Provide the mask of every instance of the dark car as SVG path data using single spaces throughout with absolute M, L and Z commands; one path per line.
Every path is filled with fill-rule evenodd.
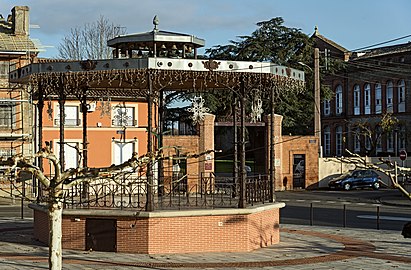
M 327 185 L 331 188 L 340 188 L 345 190 L 349 190 L 353 188 L 361 188 L 370 187 L 376 190 L 380 188 L 380 183 L 381 179 L 375 171 L 371 170 L 354 170 L 354 171 L 344 174 L 330 181 Z

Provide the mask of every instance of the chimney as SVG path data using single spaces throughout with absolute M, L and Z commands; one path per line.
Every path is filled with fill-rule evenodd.
M 28 36 L 29 32 L 29 7 L 27 6 L 14 6 L 12 10 L 12 29 L 14 34 L 17 35 L 23 35 Z

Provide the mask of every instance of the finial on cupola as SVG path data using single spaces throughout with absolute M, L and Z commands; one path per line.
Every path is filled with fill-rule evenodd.
M 153 17 L 154 31 L 157 32 L 158 32 L 159 28 L 158 30 L 159 20 L 157 15 L 155 15 L 154 19 Z

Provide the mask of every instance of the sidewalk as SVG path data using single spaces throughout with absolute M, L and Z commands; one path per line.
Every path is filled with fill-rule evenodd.
M 283 224 L 281 228 L 281 242 L 274 246 L 247 253 L 213 253 L 191 254 L 154 255 L 95 252 L 63 250 L 63 269 L 174 269 L 261 269 L 304 269 L 410 269 L 411 262 L 411 239 L 404 239 L 399 231 L 385 231 L 293 225 Z M 32 239 L 32 220 L 11 219 L 0 219 L 0 269 L 48 269 L 47 264 L 48 248 Z

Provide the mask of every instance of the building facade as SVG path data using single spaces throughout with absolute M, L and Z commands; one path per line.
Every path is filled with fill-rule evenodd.
M 0 156 L 6 158 L 18 154 L 30 154 L 32 149 L 32 117 L 30 99 L 26 88 L 21 87 L 17 84 L 9 83 L 9 73 L 30 63 L 36 60 L 38 50 L 36 46 L 29 37 L 29 8 L 26 6 L 16 6 L 11 10 L 11 14 L 4 17 L 0 15 Z
M 346 149 L 362 155 L 375 156 L 398 156 L 401 150 L 410 151 L 408 136 L 411 117 L 410 93 L 411 71 L 411 43 L 407 43 L 390 46 L 374 48 L 356 52 L 349 52 L 344 48 L 325 38 L 316 32 L 313 36 L 320 51 L 327 51 L 329 59 L 344 61 L 345 70 L 326 77 L 324 82 L 333 90 L 334 98 L 322 102 L 322 141 L 323 153 L 325 157 L 346 155 Z

